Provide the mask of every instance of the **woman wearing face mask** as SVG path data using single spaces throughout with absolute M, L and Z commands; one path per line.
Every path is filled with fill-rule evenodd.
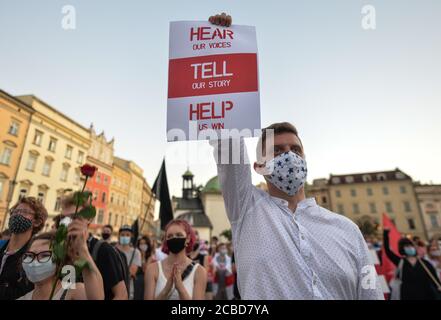
M 137 242 L 137 247 L 141 254 L 142 268 L 138 268 L 134 282 L 134 300 L 144 300 L 144 277 L 146 269 L 148 264 L 156 262 L 153 252 L 154 252 L 150 238 L 146 236 L 142 236 Z
M 232 260 L 228 253 L 228 249 L 226 244 L 222 243 L 218 245 L 218 252 L 213 259 L 213 266 L 215 278 L 213 284 L 214 300 L 232 300 L 234 296 L 234 277 L 232 265 Z
M 148 265 L 145 277 L 145 300 L 204 300 L 207 278 L 205 269 L 200 265 L 193 261 L 187 256 L 192 250 L 195 240 L 195 236 L 192 228 L 185 220 L 173 220 L 165 227 L 165 238 L 163 244 L 163 251 L 169 255 L 162 261 Z
M 390 250 L 389 241 L 389 229 L 384 229 L 384 247 L 387 257 L 397 266 L 396 277 L 401 280 L 400 296 L 400 300 L 434 300 L 438 298 L 441 293 L 441 287 L 439 279 L 431 263 L 424 259 L 418 257 L 415 244 L 409 238 L 403 238 L 399 240 L 398 246 L 399 252 L 402 256 L 398 256 Z
M 34 289 L 17 300 L 48 300 L 50 296 L 56 275 L 56 266 L 53 260 L 53 253 L 50 247 L 51 242 L 54 240 L 55 232 L 48 232 L 37 236 L 31 240 L 30 247 L 24 255 L 22 261 L 22 267 L 25 272 L 28 279 L 34 283 Z M 92 258 L 89 253 L 86 242 L 86 237 L 75 233 L 75 222 L 69 228 L 69 235 L 74 237 L 69 251 L 70 255 L 66 260 L 66 264 L 72 265 L 72 261 L 80 258 L 85 259 L 88 263 L 89 267 L 83 269 L 82 273 L 83 283 L 76 282 L 74 287 L 70 288 L 63 288 L 61 281 L 57 281 L 55 292 L 52 300 L 104 300 L 104 291 L 102 278 Z
M 10 239 L 3 244 L 0 248 L 0 300 L 15 300 L 33 289 L 33 284 L 26 277 L 23 270 L 16 267 L 21 264 L 22 255 L 26 252 L 29 242 L 33 235 L 39 232 L 43 227 L 47 218 L 48 214 L 46 210 L 39 200 L 33 197 L 24 197 L 18 201 L 16 205 L 12 207 L 9 222 L 9 229 L 11 233 Z
M 428 256 L 428 260 L 433 266 L 437 272 L 438 277 L 441 278 L 441 242 L 440 240 L 436 238 L 432 238 L 429 242 L 428 249 L 427 247 Z

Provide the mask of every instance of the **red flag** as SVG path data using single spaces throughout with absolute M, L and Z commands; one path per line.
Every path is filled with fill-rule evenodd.
M 390 219 L 386 213 L 383 213 L 382 219 L 383 224 L 383 228 L 390 228 L 389 237 L 389 244 L 390 248 L 395 254 L 400 255 L 398 251 L 398 243 L 401 238 L 401 235 L 394 224 Z M 382 253 L 382 263 L 381 270 L 379 273 L 385 276 L 387 282 L 389 283 L 392 278 L 393 278 L 396 267 L 388 258 L 386 254 L 383 245 L 381 255 Z

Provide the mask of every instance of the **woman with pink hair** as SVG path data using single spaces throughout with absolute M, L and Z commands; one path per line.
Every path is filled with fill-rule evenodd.
M 195 241 L 195 233 L 189 223 L 183 220 L 172 220 L 165 228 L 165 234 L 162 251 L 169 255 L 162 261 L 149 264 L 145 274 L 145 300 L 204 300 L 207 278 L 206 270 L 202 266 L 192 260 L 187 256 L 193 249 Z

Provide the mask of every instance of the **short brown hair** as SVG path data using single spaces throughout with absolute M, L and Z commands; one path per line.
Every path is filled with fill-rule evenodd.
M 29 243 L 29 248 L 33 243 L 34 242 L 38 240 L 46 240 L 50 242 L 52 242 L 55 238 L 55 232 L 46 232 L 42 233 L 33 237 Z
M 273 130 L 274 136 L 280 134 L 287 133 L 291 133 L 293 134 L 300 140 L 297 129 L 296 130 L 295 126 L 288 122 L 280 122 L 278 123 L 274 123 L 267 127 L 262 129 L 262 134 L 258 141 L 257 146 L 257 154 L 259 154 L 259 150 L 262 150 L 262 154 L 263 156 L 265 154 L 264 149 L 261 148 L 265 145 L 265 144 L 267 136 L 267 131 L 272 130 Z
M 31 234 L 35 234 L 42 230 L 48 217 L 48 213 L 46 209 L 42 203 L 34 197 L 23 197 L 18 200 L 18 201 L 10 210 L 11 214 L 20 204 L 25 204 L 29 206 L 34 212 L 34 219 L 37 220 L 41 221 L 41 222 L 38 226 L 34 226 Z
M 70 193 L 64 196 L 63 197 L 61 201 L 61 207 L 64 209 L 68 207 L 75 206 L 76 206 L 75 196 L 74 198 L 75 193 Z

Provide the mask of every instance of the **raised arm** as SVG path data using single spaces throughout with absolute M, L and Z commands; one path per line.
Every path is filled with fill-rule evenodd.
M 228 217 L 231 223 L 235 222 L 245 214 L 250 207 L 252 194 L 254 188 L 251 177 L 251 167 L 245 149 L 244 138 L 224 140 L 214 140 L 210 143 L 214 148 L 214 154 L 217 164 L 218 176 Z
M 390 250 L 389 235 L 389 229 L 384 229 L 383 235 L 383 239 L 384 249 L 387 256 L 397 267 L 401 259 L 401 257 L 397 256 L 395 253 Z

